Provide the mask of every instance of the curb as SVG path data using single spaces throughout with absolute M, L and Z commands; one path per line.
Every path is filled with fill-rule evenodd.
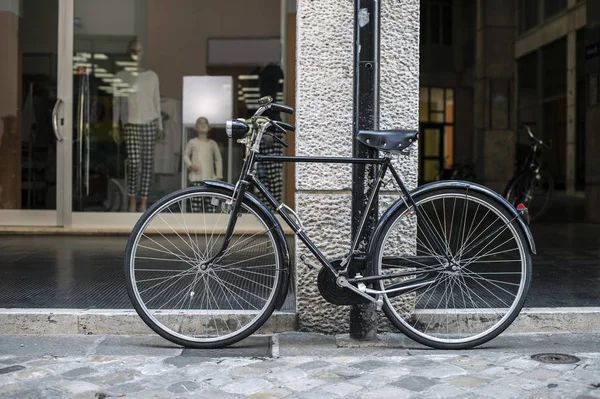
M 69 309 L 0 309 L 0 335 L 30 334 L 35 335 L 58 334 L 77 334 L 100 335 L 113 334 L 120 335 L 155 334 L 143 322 L 134 310 L 91 310 Z M 506 333 L 587 333 L 600 332 L 600 308 L 528 308 L 522 310 L 519 316 L 511 326 L 507 329 Z M 264 334 L 297 331 L 297 321 L 295 313 L 275 312 L 257 333 Z
M 600 332 L 600 308 L 596 307 L 584 308 L 583 307 L 573 308 L 562 307 L 560 308 L 524 308 L 514 322 L 506 331 L 508 333 L 588 333 Z
M 0 309 L 0 335 L 17 335 L 21 334 L 30 335 L 75 334 L 100 335 L 124 335 L 155 334 L 142 320 L 134 310 L 90 310 L 68 309 Z M 275 312 L 263 326 L 256 332 L 260 334 L 276 333 L 296 330 L 296 313 Z

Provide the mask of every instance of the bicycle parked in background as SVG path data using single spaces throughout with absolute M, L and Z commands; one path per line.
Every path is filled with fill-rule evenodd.
M 545 212 L 548 208 L 554 192 L 554 183 L 552 177 L 548 171 L 543 168 L 542 155 L 542 149 L 551 149 L 550 145 L 539 139 L 534 136 L 529 126 L 523 125 L 524 129 L 527 133 L 532 142 L 527 156 L 524 161 L 517 169 L 514 175 L 507 185 L 504 191 L 504 196 L 509 202 L 515 206 L 522 203 L 528 208 L 531 220 L 539 219 Z

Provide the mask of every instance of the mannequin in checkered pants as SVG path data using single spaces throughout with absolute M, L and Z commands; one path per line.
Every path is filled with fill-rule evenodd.
M 113 108 L 113 136 L 116 142 L 120 141 L 121 127 L 124 132 L 124 139 L 127 152 L 126 170 L 127 176 L 127 189 L 129 197 L 129 212 L 136 212 L 137 194 L 141 198 L 140 211 L 144 212 L 147 207 L 147 200 L 154 169 L 154 154 L 156 140 L 163 136 L 163 126 L 161 117 L 159 79 L 156 73 L 150 70 L 145 70 L 142 65 L 143 53 L 143 48 L 139 40 L 132 40 L 128 46 L 128 52 L 133 60 L 137 62 L 136 70 L 124 70 L 115 74 L 120 85 L 114 87 Z

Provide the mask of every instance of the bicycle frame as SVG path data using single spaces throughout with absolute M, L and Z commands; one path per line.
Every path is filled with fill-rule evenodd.
M 393 177 L 404 196 L 404 201 L 414 208 L 417 216 L 423 218 L 410 193 L 391 163 L 391 156 L 387 154 L 384 158 L 322 157 L 282 156 L 266 156 L 251 153 L 245 163 L 231 203 L 232 210 L 223 245 L 220 251 L 212 259 L 217 259 L 226 248 L 232 235 L 243 198 L 248 189 L 252 184 L 260 192 L 317 259 L 325 267 L 338 279 L 341 273 L 328 261 L 324 255 L 306 234 L 300 220 L 295 212 L 285 205 L 277 201 L 260 180 L 254 175 L 253 167 L 256 162 L 297 162 L 347 164 L 370 164 L 380 166 L 372 192 L 367 204 L 367 210 L 363 215 L 360 222 L 359 229 L 348 254 L 342 262 L 342 266 L 349 264 L 358 253 L 357 249 L 360 238 L 363 234 L 366 220 L 373 206 L 375 199 L 378 195 L 385 176 L 389 168 Z M 426 222 L 425 226 L 432 238 L 440 253 L 448 258 L 445 248 Z M 419 274 L 423 272 L 402 272 L 394 274 L 387 274 L 380 278 L 389 278 Z M 374 301 L 372 297 L 360 292 L 343 278 L 342 283 L 349 288 Z M 377 275 L 363 278 L 350 280 L 351 282 L 370 281 L 380 279 Z M 294 214 L 296 220 L 289 215 Z

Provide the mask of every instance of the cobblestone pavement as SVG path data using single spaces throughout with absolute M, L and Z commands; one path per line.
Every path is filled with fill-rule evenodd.
M 423 348 L 400 336 L 386 336 L 377 344 L 357 345 L 344 338 L 302 333 L 291 333 L 275 336 L 274 357 L 212 357 L 216 352 L 185 351 L 153 336 L 0 336 L 0 398 L 192 398 L 382 398 L 600 398 L 600 334 L 503 335 L 480 349 L 464 351 L 439 351 Z M 574 364 L 545 364 L 531 359 L 531 355 L 542 352 L 559 352 L 577 356 L 581 360 Z M 229 355 L 235 351 L 219 353 Z

